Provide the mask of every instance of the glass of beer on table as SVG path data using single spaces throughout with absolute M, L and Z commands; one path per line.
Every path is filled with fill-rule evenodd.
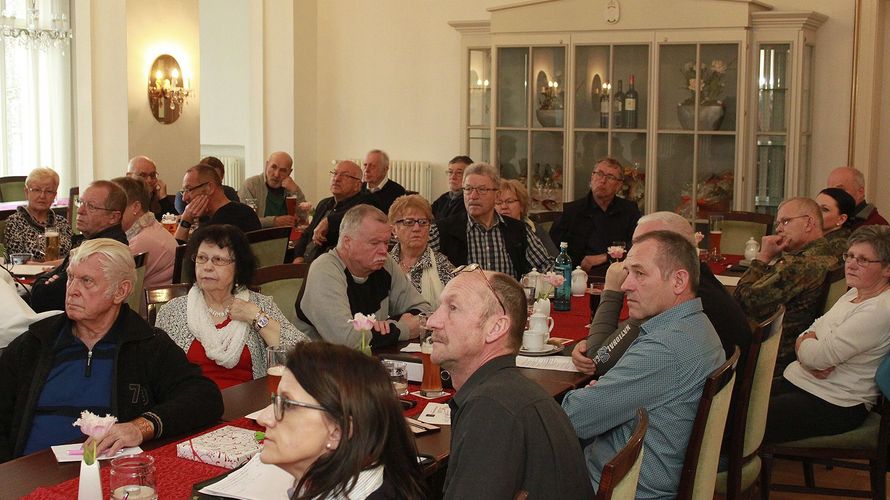
M 420 391 L 423 396 L 428 397 L 436 397 L 444 395 L 442 388 L 440 369 L 439 365 L 431 361 L 431 355 L 433 346 L 432 341 L 432 332 L 426 327 L 427 315 L 421 313 L 420 317 L 421 323 L 420 345 L 421 347 L 421 357 L 423 365 L 423 376 Z
M 721 251 L 721 243 L 724 218 L 722 215 L 709 215 L 709 246 L 711 250 L 710 257 L 712 261 L 718 261 L 722 260 Z
M 162 215 L 161 223 L 171 234 L 175 234 L 177 228 L 179 216 L 171 213 L 166 213 Z
M 267 373 L 267 383 L 270 394 L 276 394 L 280 380 L 284 372 L 287 356 L 287 350 L 279 346 L 268 346 L 266 349 Z
M 59 259 L 60 247 L 60 234 L 57 228 L 51 227 L 47 227 L 44 232 L 45 244 L 45 261 L 51 261 Z

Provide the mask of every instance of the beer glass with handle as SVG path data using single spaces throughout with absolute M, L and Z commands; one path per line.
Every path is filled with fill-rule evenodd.
M 266 379 L 270 394 L 276 394 L 279 383 L 285 369 L 287 354 L 287 350 L 279 346 L 268 346 L 266 349 L 267 375 Z
M 427 321 L 428 315 L 422 314 L 419 316 L 421 325 L 421 333 L 420 337 L 421 355 L 423 366 L 423 376 L 420 391 L 423 396 L 428 397 L 437 397 L 443 395 L 440 369 L 439 365 L 431 361 L 432 345 L 432 333 L 427 327 Z

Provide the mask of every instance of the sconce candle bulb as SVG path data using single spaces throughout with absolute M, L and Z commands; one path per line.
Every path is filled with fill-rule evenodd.
M 169 55 L 164 54 L 155 59 L 150 72 L 154 77 L 154 82 L 150 79 L 148 83 L 148 97 L 151 110 L 157 120 L 167 124 L 175 122 L 181 113 L 182 108 L 192 91 L 189 87 L 189 78 L 180 78 L 182 74 L 181 69 L 176 59 Z M 164 76 L 169 74 L 169 78 Z M 180 86 L 180 82 L 185 84 Z

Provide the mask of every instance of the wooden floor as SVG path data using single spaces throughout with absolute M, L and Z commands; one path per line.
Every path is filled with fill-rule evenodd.
M 828 471 L 824 466 L 814 465 L 814 473 L 816 484 L 820 486 L 854 489 L 867 489 L 869 484 L 869 475 L 868 471 L 836 467 Z M 796 484 L 803 485 L 804 483 L 802 468 L 799 462 L 777 459 L 774 463 L 772 483 Z M 849 498 L 854 497 L 844 497 L 778 492 L 770 492 L 770 500 L 834 499 Z

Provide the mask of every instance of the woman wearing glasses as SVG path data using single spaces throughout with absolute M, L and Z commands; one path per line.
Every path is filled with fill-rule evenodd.
M 432 305 L 432 309 L 438 307 L 440 293 L 452 276 L 454 268 L 446 256 L 432 249 L 429 245 L 431 224 L 433 220 L 432 210 L 428 201 L 420 195 L 405 195 L 396 199 L 390 207 L 388 219 L 393 226 L 393 233 L 397 243 L 390 251 L 390 255 L 403 271 L 420 294 Z
M 200 227 L 189 240 L 184 275 L 195 276 L 195 282 L 187 296 L 175 298 L 159 309 L 156 326 L 165 331 L 187 354 L 188 359 L 201 367 L 204 375 L 212 379 L 221 389 L 266 375 L 265 347 L 279 345 L 287 347 L 309 339 L 288 321 L 271 298 L 248 290 L 246 286 L 252 282 L 256 268 L 256 260 L 242 231 L 233 225 L 210 225 Z
M 876 370 L 890 349 L 890 227 L 873 225 L 860 227 L 850 237 L 844 259 L 846 282 L 851 288 L 826 314 L 816 320 L 807 331 L 797 337 L 795 348 L 797 359 L 786 368 L 780 384 L 774 384 L 767 421 L 766 442 L 787 442 L 814 436 L 839 434 L 859 427 L 875 404 L 879 391 L 875 381 Z
M 44 260 L 46 249 L 45 230 L 56 229 L 59 236 L 59 249 L 55 259 L 66 256 L 71 248 L 72 230 L 66 218 L 52 211 L 52 204 L 55 200 L 59 183 L 59 175 L 48 167 L 38 167 L 31 171 L 26 179 L 24 188 L 27 204 L 17 207 L 16 212 L 7 219 L 4 244 L 8 255 L 14 253 L 31 253 L 34 259 Z
M 537 226 L 528 217 L 529 196 L 526 188 L 522 182 L 514 179 L 502 179 L 497 199 L 495 203 L 495 208 L 499 214 L 519 220 L 525 223 L 538 238 L 540 239 L 550 256 L 555 258 L 559 253 L 548 232 Z
M 266 427 L 264 444 L 261 459 L 264 463 L 275 464 L 295 477 L 295 485 L 290 497 L 294 499 L 319 499 L 348 498 L 352 500 L 375 499 L 414 499 L 426 498 L 413 440 L 409 434 L 399 401 L 381 364 L 351 348 L 327 343 L 304 343 L 296 346 L 288 359 L 285 371 L 271 405 L 261 412 L 257 422 Z

